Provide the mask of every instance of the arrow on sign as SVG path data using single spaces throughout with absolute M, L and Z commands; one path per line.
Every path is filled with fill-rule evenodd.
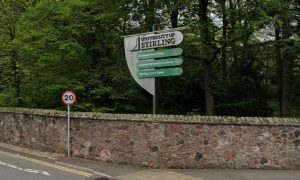
M 149 59 L 162 58 L 167 57 L 178 56 L 182 54 L 183 50 L 180 48 L 174 48 L 172 49 L 167 49 L 152 51 L 142 52 L 142 51 L 137 54 L 138 59 L 141 60 Z
M 183 60 L 182 58 L 167 58 L 169 59 L 153 60 L 147 60 L 138 62 L 138 64 L 137 65 L 139 69 L 153 68 L 166 67 L 174 66 L 178 66 L 182 64 Z

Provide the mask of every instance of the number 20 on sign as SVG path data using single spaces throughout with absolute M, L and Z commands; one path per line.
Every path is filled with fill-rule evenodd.
M 69 90 L 67 90 L 63 92 L 61 96 L 61 99 L 63 103 L 67 106 L 72 105 L 76 103 L 76 95 L 73 91 Z
M 68 107 L 67 110 L 68 110 L 67 113 L 67 127 L 68 125 L 67 129 L 68 133 L 66 134 L 68 134 L 67 143 L 67 149 L 68 157 L 70 157 L 70 105 L 71 105 L 75 104 L 77 99 L 76 100 L 76 95 L 73 91 L 69 90 L 67 90 L 62 93 L 61 98 L 62 102 Z

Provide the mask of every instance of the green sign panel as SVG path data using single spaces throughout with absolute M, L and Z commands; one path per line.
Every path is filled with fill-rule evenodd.
M 160 77 L 171 76 L 177 76 L 182 74 L 183 73 L 183 69 L 181 68 L 166 68 L 164 69 L 158 69 L 148 70 L 144 70 L 138 71 L 137 75 L 139 79 L 146 78 Z
M 177 66 L 182 64 L 183 60 L 182 58 L 168 58 L 170 59 L 153 60 L 147 60 L 138 62 L 137 66 L 138 66 L 139 69 L 151 68 L 168 67 L 173 66 Z
M 149 59 L 162 58 L 167 57 L 178 56 L 182 54 L 183 50 L 180 48 L 174 48 L 172 49 L 167 49 L 159 50 L 144 52 L 139 52 L 137 55 L 138 59 L 140 60 Z

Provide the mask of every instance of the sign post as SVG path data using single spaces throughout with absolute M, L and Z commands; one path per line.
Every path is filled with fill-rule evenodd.
M 180 57 L 184 51 L 180 48 L 174 47 L 178 45 L 183 41 L 183 34 L 178 30 L 182 30 L 186 28 L 176 28 L 168 30 L 156 31 L 155 25 L 153 25 L 152 32 L 148 32 L 139 34 L 124 36 L 124 46 L 127 64 L 129 69 L 132 76 L 136 82 L 153 96 L 153 114 L 157 114 L 157 101 L 158 97 L 157 88 L 158 77 L 178 76 L 182 74 L 184 70 L 179 66 L 183 63 L 183 59 Z
M 68 158 L 70 158 L 70 105 L 67 105 L 67 112 L 68 110 L 67 115 L 67 130 L 68 128 L 67 133 L 67 137 L 68 135 L 67 140 L 67 150 Z
M 67 137 L 68 135 L 67 140 L 67 149 L 68 159 L 70 156 L 70 105 L 72 105 L 76 103 L 77 97 L 76 99 L 76 95 L 73 91 L 69 90 L 67 90 L 63 92 L 61 96 L 61 99 L 65 106 L 66 104 L 67 108 Z
M 158 78 L 154 77 L 154 88 L 153 103 L 153 114 L 157 114 L 158 100 Z M 154 23 L 152 26 L 152 31 L 156 31 L 157 29 L 157 27 Z M 143 41 L 141 37 L 139 40 L 140 40 L 140 47 L 144 45 L 142 42 Z M 150 49 L 153 49 L 155 52 L 156 48 L 154 47 L 152 48 Z M 144 37 L 144 39 L 148 39 L 146 38 Z M 156 34 L 155 32 L 154 35 Z

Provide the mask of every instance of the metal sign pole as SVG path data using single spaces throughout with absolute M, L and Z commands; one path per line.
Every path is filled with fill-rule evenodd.
M 158 99 L 157 94 L 158 96 L 157 91 L 157 78 L 154 78 L 154 88 L 153 103 L 153 114 L 156 114 L 157 112 L 157 97 Z
M 70 158 L 70 105 L 67 106 L 68 110 L 68 114 L 67 117 L 68 115 L 67 119 L 68 118 L 67 122 L 68 120 L 67 124 L 68 123 L 67 127 L 68 125 L 67 129 L 68 127 L 68 138 L 67 142 L 68 152 L 68 158 Z
M 76 95 L 76 93 L 70 90 L 68 90 L 64 91 L 61 95 L 61 99 L 65 106 L 66 104 L 67 108 L 67 157 L 70 158 L 70 105 L 71 105 L 75 104 L 77 100 Z
M 158 102 L 157 104 L 158 98 L 158 94 L 157 90 L 158 92 L 157 88 L 158 82 L 158 78 L 155 77 L 154 80 L 154 87 L 153 102 L 153 114 L 156 114 L 157 112 L 157 108 Z M 157 29 L 156 30 L 156 26 L 154 23 L 152 26 L 152 30 L 154 33 Z

